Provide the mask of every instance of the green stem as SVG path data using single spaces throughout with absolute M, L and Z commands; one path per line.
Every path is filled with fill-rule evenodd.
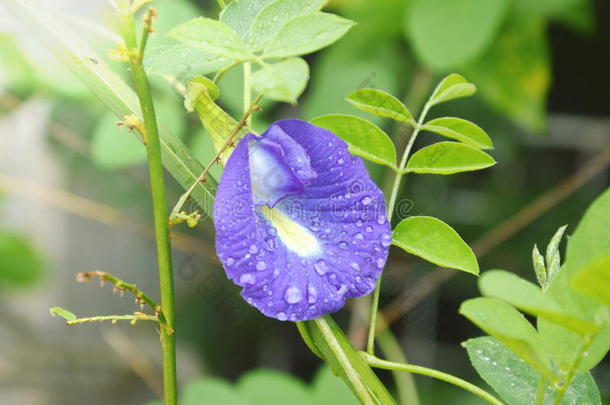
M 546 378 L 542 375 L 541 375 L 539 380 L 539 384 L 537 394 L 536 401 L 536 405 L 542 405 L 543 403 L 545 390 L 546 384 Z
M 424 120 L 431 106 L 426 102 L 418 121 L 415 125 L 415 128 L 403 153 L 393 184 L 391 191 L 387 214 L 389 223 L 391 223 L 401 181 L 405 174 L 404 170 L 409 156 Z M 367 345 L 367 353 L 374 356 L 374 344 L 376 333 L 376 327 L 381 287 L 381 275 L 377 281 L 372 300 L 369 317 L 370 321 Z
M 416 385 L 412 376 L 410 373 L 404 373 L 394 370 L 392 373 L 394 378 L 399 399 L 399 403 L 411 405 L 419 405 L 419 399 Z M 378 337 L 377 339 L 379 346 L 383 353 L 385 358 L 398 363 L 408 363 L 407 359 L 397 339 L 390 330 L 386 328 Z M 380 321 L 384 321 L 382 317 Z
M 561 388 L 556 390 L 557 392 L 554 400 L 553 405 L 560 405 L 565 393 L 569 387 L 572 383 L 578 368 L 593 339 L 591 336 L 584 336 L 582 342 L 574 360 L 565 379 L 562 383 Z
M 122 32 L 126 47 L 131 53 L 129 62 L 132 77 L 140 104 L 145 132 L 144 136 L 147 152 L 149 173 L 153 206 L 155 236 L 160 287 L 162 312 L 165 318 L 167 325 L 160 330 L 162 347 L 163 367 L 164 393 L 165 405 L 177 405 L 177 386 L 175 340 L 175 305 L 171 251 L 169 233 L 168 217 L 163 167 L 161 159 L 161 149 L 155 111 L 150 86 L 142 62 L 143 51 L 138 46 L 133 15 L 125 6 L 121 14 Z
M 382 369 L 403 371 L 423 375 L 444 381 L 459 387 L 476 395 L 491 404 L 498 405 L 506 405 L 491 394 L 475 385 L 470 383 L 455 376 L 436 370 L 425 367 L 408 364 L 395 363 L 383 360 L 364 352 L 360 352 L 360 353 L 370 366 Z
M 244 62 L 243 65 L 243 110 L 245 115 L 247 113 L 251 105 L 251 92 L 252 94 L 251 85 L 251 77 L 252 71 L 250 62 Z M 250 125 L 252 117 L 248 116 L 246 122 L 247 125 Z
M 371 401 L 371 397 L 366 387 L 360 377 L 358 371 L 354 368 L 341 347 L 341 345 L 333 333 L 325 318 L 324 317 L 320 317 L 313 320 L 320 330 L 330 348 L 335 355 L 345 374 L 362 404 L 369 405 L 375 405 Z

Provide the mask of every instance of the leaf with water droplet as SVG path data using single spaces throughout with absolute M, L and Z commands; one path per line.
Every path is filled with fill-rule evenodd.
M 373 162 L 386 165 L 396 170 L 396 151 L 393 143 L 387 134 L 377 126 L 370 122 L 361 118 L 352 115 L 334 114 L 330 114 L 317 117 L 311 120 L 311 124 L 327 129 L 345 141 L 349 146 L 349 151 L 353 154 L 364 158 Z
M 530 405 L 536 403 L 536 398 L 540 376 L 536 370 L 523 361 L 505 346 L 493 337 L 479 337 L 481 338 L 470 339 L 462 344 L 466 348 L 470 360 L 480 376 L 496 391 L 503 400 L 512 405 Z M 561 404 L 566 405 L 577 405 L 581 404 L 596 405 L 602 405 L 599 391 L 590 373 L 583 373 L 576 376 L 575 380 L 567 390 Z M 548 404 L 552 403 L 555 393 L 551 385 L 547 383 L 543 403 Z
M 474 298 L 463 302 L 460 307 L 459 313 L 467 318 L 485 332 L 493 336 L 505 345 L 513 352 L 527 362 L 533 367 L 548 378 L 552 379 L 554 374 L 551 368 L 548 354 L 536 330 L 522 314 L 504 301 L 494 298 Z
M 219 21 L 208 18 L 199 17 L 190 20 L 179 25 L 170 31 L 167 35 L 185 44 L 202 50 L 210 54 L 236 60 L 241 60 L 250 59 L 252 56 L 237 33 L 229 26 Z
M 354 22 L 336 15 L 322 12 L 316 12 L 314 13 L 298 16 L 293 18 L 269 40 L 262 54 L 262 58 L 282 58 L 309 54 L 327 46 L 333 43 L 343 36 L 354 24 Z

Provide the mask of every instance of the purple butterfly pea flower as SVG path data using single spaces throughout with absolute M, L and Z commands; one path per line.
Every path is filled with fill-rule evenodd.
M 260 137 L 250 134 L 240 141 L 228 160 L 218 188 L 214 210 L 217 254 L 231 280 L 242 287 L 242 296 L 265 315 L 281 320 L 300 321 L 312 319 L 341 309 L 347 298 L 363 296 L 371 292 L 385 264 L 391 241 L 391 228 L 387 220 L 383 193 L 371 179 L 361 159 L 350 154 L 346 143 L 331 132 L 303 121 L 291 119 L 274 122 Z

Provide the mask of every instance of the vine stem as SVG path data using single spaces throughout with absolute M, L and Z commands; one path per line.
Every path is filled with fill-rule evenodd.
M 445 373 L 437 370 L 415 365 L 398 363 L 386 361 L 378 358 L 365 352 L 360 352 L 361 356 L 365 359 L 370 366 L 377 368 L 389 370 L 403 371 L 411 373 L 423 375 L 444 381 L 459 387 L 472 393 L 478 396 L 489 403 L 495 405 L 505 405 L 504 403 L 491 394 L 475 385 L 450 374 Z
M 417 122 L 414 126 L 414 130 L 404 151 L 397 171 L 394 180 L 391 191 L 387 212 L 388 220 L 391 224 L 397 198 L 402 179 L 405 174 L 404 170 L 407 163 L 408 158 L 413 147 L 416 139 L 421 129 L 424 120 L 430 108 L 430 104 L 426 103 Z M 375 342 L 377 318 L 381 287 L 381 275 L 377 280 L 372 300 L 369 317 L 370 321 L 369 326 L 367 345 L 367 353 L 371 355 L 375 355 Z
M 570 368 L 567 376 L 562 385 L 560 389 L 556 389 L 557 393 L 553 402 L 553 405 L 560 405 L 565 393 L 572 383 L 576 374 L 576 372 L 580 364 L 591 344 L 594 339 L 590 336 L 585 336 L 582 342 L 574 360 Z
M 244 114 L 246 117 L 246 124 L 249 125 L 251 124 L 251 116 L 247 113 L 250 108 L 251 104 L 251 99 L 252 89 L 251 84 L 252 68 L 250 62 L 243 62 L 243 106 Z
M 133 15 L 130 9 L 128 0 L 123 0 L 119 11 L 124 42 L 129 54 L 129 63 L 132 77 L 140 104 L 144 128 L 143 138 L 147 151 L 148 164 L 154 219 L 155 236 L 160 287 L 162 312 L 166 321 L 166 327 L 160 328 L 163 363 L 164 397 L 165 405 L 177 405 L 177 384 L 175 338 L 175 304 L 172 261 L 164 176 L 161 158 L 161 150 L 156 117 L 150 86 L 142 61 L 144 48 L 138 45 Z M 142 39 L 144 40 L 152 30 L 150 23 L 155 9 L 149 8 L 146 15 Z

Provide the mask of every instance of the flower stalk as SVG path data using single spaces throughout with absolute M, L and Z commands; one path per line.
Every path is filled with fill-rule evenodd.
M 161 159 L 161 149 L 155 111 L 149 82 L 142 62 L 144 51 L 148 36 L 152 31 L 152 21 L 156 12 L 150 7 L 145 14 L 143 32 L 139 43 L 136 33 L 133 11 L 128 0 L 122 0 L 119 9 L 124 44 L 129 54 L 129 66 L 141 109 L 144 132 L 143 136 L 146 147 L 154 218 L 155 238 L 157 250 L 157 260 L 160 284 L 161 302 L 161 311 L 167 324 L 160 329 L 163 362 L 164 398 L 166 405 L 177 405 L 177 386 L 175 340 L 175 305 L 172 261 L 164 176 L 163 167 Z

